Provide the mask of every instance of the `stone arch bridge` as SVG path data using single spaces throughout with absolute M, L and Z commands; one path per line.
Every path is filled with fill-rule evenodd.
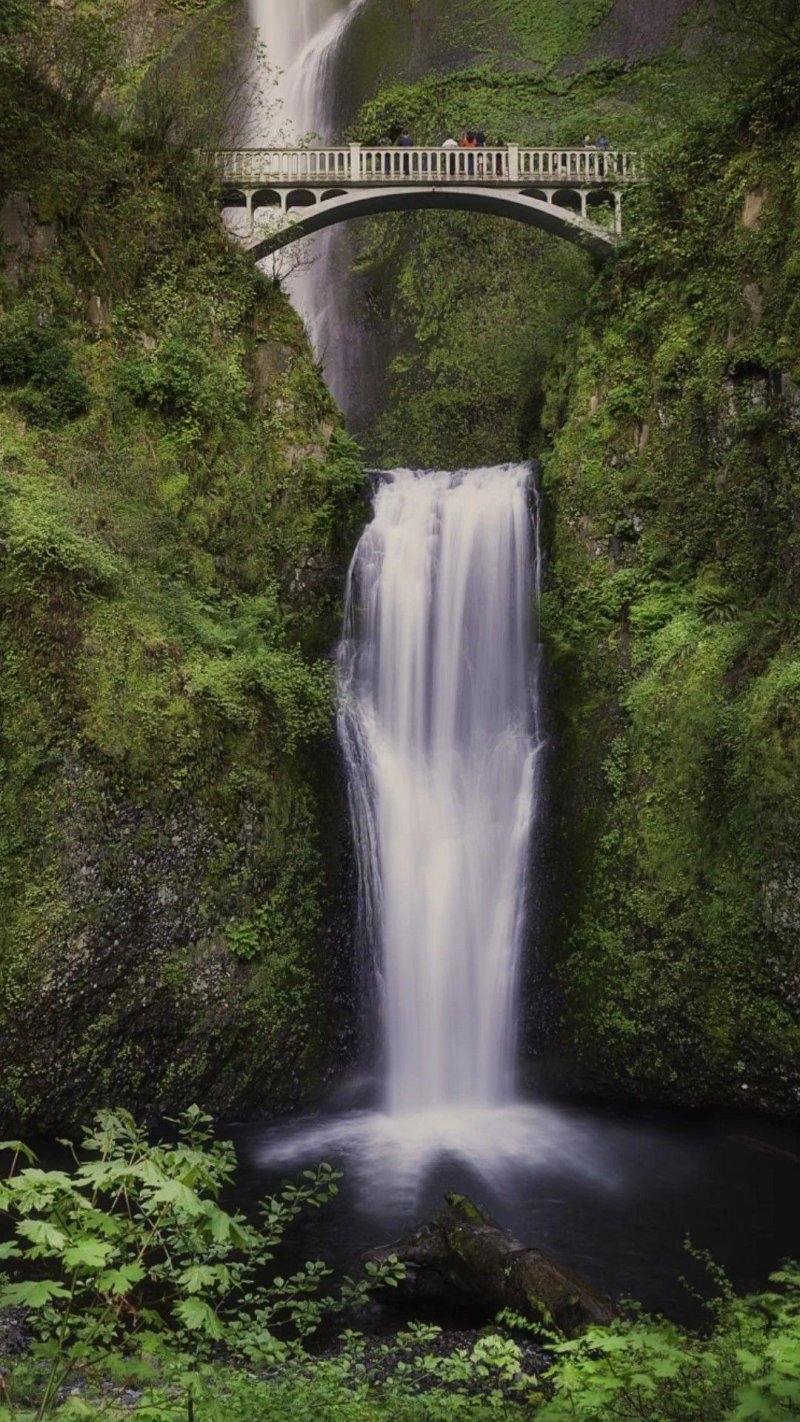
M 584 245 L 601 257 L 613 250 L 623 234 L 623 195 L 640 177 L 635 154 L 599 148 L 527 148 L 516 145 L 470 149 L 443 147 L 376 147 L 354 144 L 348 146 L 229 150 L 210 154 L 210 162 L 220 185 L 223 207 L 244 209 L 246 228 L 235 235 L 257 261 L 294 241 L 351 218 L 384 212 L 440 208 L 490 213 L 525 222 Z

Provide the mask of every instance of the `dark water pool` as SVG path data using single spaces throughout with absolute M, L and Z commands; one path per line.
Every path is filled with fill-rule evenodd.
M 391 1240 L 433 1211 L 446 1190 L 463 1190 L 524 1241 L 549 1250 L 613 1296 L 637 1297 L 646 1307 L 686 1321 L 696 1320 L 699 1310 L 680 1278 L 702 1287 L 705 1272 L 683 1247 L 687 1233 L 696 1248 L 708 1251 L 740 1290 L 757 1289 L 786 1257 L 800 1258 L 800 1125 L 743 1115 L 687 1114 L 532 1103 L 504 1109 L 429 1115 L 396 1121 L 374 1112 L 357 1112 L 276 1125 L 231 1125 L 224 1130 L 237 1145 L 240 1161 L 239 1204 L 246 1209 L 304 1168 L 326 1159 L 345 1172 L 337 1201 L 297 1223 L 288 1252 L 289 1264 L 322 1257 L 342 1271 L 353 1271 L 366 1247 Z

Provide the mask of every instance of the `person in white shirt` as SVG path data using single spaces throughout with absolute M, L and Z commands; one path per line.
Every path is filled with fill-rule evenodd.
M 456 150 L 460 147 L 458 141 L 449 136 L 441 145 L 443 149 Z M 455 176 L 457 160 L 453 152 L 449 158 L 448 165 L 450 176 Z

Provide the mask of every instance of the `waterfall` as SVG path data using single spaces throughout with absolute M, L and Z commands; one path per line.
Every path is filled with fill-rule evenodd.
M 542 567 L 538 492 L 527 464 L 453 473 L 398 471 L 381 476 L 373 499 L 373 516 L 356 549 L 348 576 L 343 636 L 338 650 L 339 732 L 345 762 L 359 880 L 360 935 L 381 1038 L 379 1107 L 270 1129 L 259 1158 L 270 1166 L 327 1159 L 339 1160 L 364 1210 L 408 1219 L 428 1181 L 471 1189 L 475 1176 L 506 1203 L 522 1181 L 556 1168 L 614 1188 L 614 1164 L 585 1130 L 556 1107 L 522 1100 L 515 1083 L 518 995 L 544 733 L 541 713 L 538 614 Z
M 541 571 L 536 501 L 531 520 L 528 465 L 449 473 L 398 472 L 382 480 L 374 498 L 374 517 L 356 549 L 348 580 L 344 635 L 339 651 L 341 698 L 339 728 L 347 769 L 360 883 L 362 934 L 375 956 L 385 1049 L 386 1108 L 390 1114 L 445 1108 L 494 1107 L 513 1098 L 516 986 L 525 917 L 526 882 L 536 798 L 536 761 L 541 745 L 537 649 L 532 640 L 531 609 Z
M 332 106 L 333 77 L 341 44 L 352 21 L 369 0 L 250 0 L 251 19 L 266 50 L 271 79 L 277 79 L 277 95 L 283 105 L 276 126 L 288 126 L 295 142 L 313 133 L 328 141 L 341 140 Z M 334 396 L 344 408 L 347 402 L 347 362 L 342 333 L 349 328 L 347 313 L 347 283 L 335 267 L 336 232 L 329 232 L 308 241 L 304 248 L 313 259 L 309 265 L 290 274 L 285 285 L 307 328 L 313 349 L 324 365 L 327 382 Z M 274 142 L 274 132 L 256 133 L 253 142 Z M 272 89 L 265 97 L 272 103 Z

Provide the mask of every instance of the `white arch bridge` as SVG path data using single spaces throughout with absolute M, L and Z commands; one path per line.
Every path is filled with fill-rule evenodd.
M 294 241 L 351 218 L 384 212 L 440 208 L 490 213 L 528 223 L 584 245 L 599 256 L 608 255 L 623 235 L 623 192 L 640 178 L 635 154 L 592 147 L 570 148 L 483 147 L 479 148 L 349 146 L 227 150 L 208 155 L 221 188 L 223 206 L 245 209 L 246 230 L 235 235 L 257 260 Z

